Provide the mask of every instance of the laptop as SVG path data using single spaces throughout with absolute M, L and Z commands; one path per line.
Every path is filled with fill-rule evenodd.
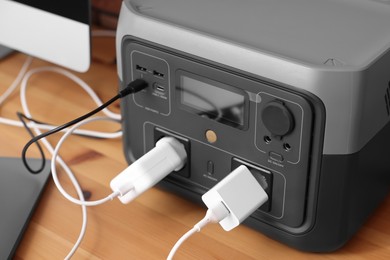
M 50 174 L 50 163 L 47 162 L 45 170 L 38 174 L 32 174 L 27 171 L 20 158 L 0 158 L 0 259 L 12 259 L 30 219 L 44 188 Z M 41 162 L 39 159 L 28 159 L 31 166 L 38 168 Z

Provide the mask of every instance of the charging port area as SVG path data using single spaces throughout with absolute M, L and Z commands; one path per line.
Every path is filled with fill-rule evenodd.
M 191 159 L 190 161 L 191 156 L 190 141 L 186 138 L 177 135 L 156 127 L 154 130 L 154 143 L 155 143 L 162 138 L 168 136 L 174 137 L 175 138 L 184 145 L 185 149 L 187 153 L 187 160 L 185 166 L 180 170 L 173 173 L 181 176 L 188 178 L 190 177 L 190 167 Z
M 260 167 L 253 165 L 236 158 L 233 158 L 232 163 L 232 171 L 236 168 L 241 165 L 245 165 L 250 171 L 262 187 L 267 194 L 268 196 L 268 201 L 262 205 L 259 209 L 260 210 L 266 212 L 271 212 L 272 198 L 273 174 L 269 171 Z
M 149 111 L 163 115 L 169 115 L 171 110 L 170 89 L 170 78 L 168 62 L 163 59 L 137 51 L 132 53 L 131 54 L 131 79 L 141 78 L 149 84 L 150 88 L 148 88 L 134 96 L 134 100 L 135 104 Z

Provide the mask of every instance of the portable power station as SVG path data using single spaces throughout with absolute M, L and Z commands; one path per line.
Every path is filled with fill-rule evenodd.
M 387 194 L 390 181 L 389 147 L 390 143 L 390 0 L 327 0 L 321 1 L 300 0 L 125 0 L 122 5 L 117 32 L 116 46 L 119 78 L 123 87 L 136 78 L 144 78 L 150 87 L 122 101 L 124 155 L 130 163 L 149 151 L 162 136 L 174 136 L 184 144 L 188 157 L 185 167 L 165 178 L 160 184 L 184 197 L 199 201 L 204 193 L 240 165 L 246 165 L 269 195 L 269 200 L 246 220 L 246 224 L 274 239 L 300 250 L 319 252 L 333 251 L 345 244 L 364 222 Z

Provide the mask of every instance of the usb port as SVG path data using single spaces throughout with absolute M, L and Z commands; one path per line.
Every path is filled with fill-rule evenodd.
M 147 69 L 146 68 L 139 65 L 136 65 L 136 70 L 144 72 L 147 72 Z
M 164 76 L 164 74 L 155 70 L 153 70 L 153 75 L 158 77 L 163 78 Z
M 164 86 L 157 83 L 154 83 L 153 86 L 154 89 L 160 92 L 165 92 L 165 87 Z

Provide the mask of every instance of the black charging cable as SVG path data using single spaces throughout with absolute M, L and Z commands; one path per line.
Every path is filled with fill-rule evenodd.
M 35 136 L 31 129 L 28 126 L 26 121 L 28 120 L 36 123 L 40 124 L 41 122 L 31 119 L 22 113 L 21 112 L 17 112 L 17 115 L 19 119 L 22 123 L 24 127 L 30 136 L 31 138 L 35 138 Z M 39 142 L 36 142 L 36 145 L 41 156 L 41 161 L 42 159 L 41 165 L 41 169 L 43 169 L 44 168 L 46 159 L 45 154 Z
M 30 173 L 34 174 L 38 174 L 44 169 L 45 165 L 45 160 L 43 159 L 43 161 L 40 168 L 36 170 L 32 169 L 28 164 L 26 157 L 26 153 L 31 145 L 37 142 L 41 139 L 53 134 L 61 131 L 88 118 L 94 115 L 107 107 L 117 100 L 126 96 L 130 94 L 136 93 L 146 88 L 149 84 L 144 80 L 140 79 L 136 79 L 130 83 L 115 96 L 97 108 L 88 113 L 62 125 L 48 131 L 32 138 L 24 147 L 22 151 L 22 160 L 25 166 Z M 42 157 L 44 159 L 44 154 Z

